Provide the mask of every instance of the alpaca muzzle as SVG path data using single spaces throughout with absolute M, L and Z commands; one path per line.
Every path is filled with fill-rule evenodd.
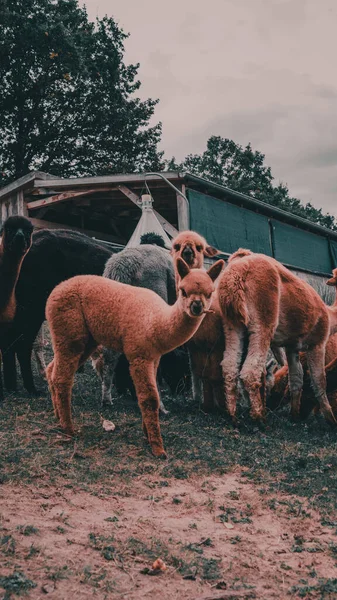
M 196 317 L 201 316 L 204 312 L 204 307 L 202 302 L 197 300 L 195 301 L 193 301 L 190 306 L 190 311 L 192 315 Z
M 186 246 L 183 250 L 181 254 L 181 255 L 184 260 L 189 266 L 193 266 L 194 260 L 194 253 L 193 249 L 190 246 Z
M 26 251 L 28 247 L 28 243 L 27 242 L 26 237 L 22 229 L 18 229 L 13 238 L 12 242 L 10 246 L 11 250 L 16 252 L 20 254 L 24 254 Z

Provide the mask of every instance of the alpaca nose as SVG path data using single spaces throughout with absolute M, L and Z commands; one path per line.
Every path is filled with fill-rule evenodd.
M 182 257 L 189 266 L 193 261 L 194 257 L 194 253 L 192 249 L 188 246 L 186 246 L 183 251 L 182 253 Z
M 193 316 L 200 316 L 203 312 L 203 305 L 201 301 L 199 300 L 197 301 L 193 301 L 190 306 L 190 310 Z
M 19 251 L 23 251 L 25 250 L 27 246 L 26 239 L 24 233 L 22 229 L 18 229 L 14 236 L 12 243 L 12 247 L 18 250 Z

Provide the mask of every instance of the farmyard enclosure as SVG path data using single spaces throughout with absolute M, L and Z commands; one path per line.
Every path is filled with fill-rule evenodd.
M 333 598 L 337 596 L 336 437 L 336 433 L 323 420 L 312 415 L 303 423 L 290 422 L 288 406 L 276 412 L 268 411 L 266 425 L 260 429 L 250 420 L 248 405 L 240 403 L 239 429 L 235 429 L 221 409 L 207 415 L 193 399 L 188 385 L 173 396 L 164 385 L 162 398 L 169 413 L 159 418 L 168 461 L 159 461 L 152 457 L 148 443 L 143 436 L 139 409 L 129 393 L 118 394 L 113 390 L 113 407 L 101 408 L 101 384 L 88 362 L 76 377 L 72 402 L 76 435 L 72 437 L 64 433 L 54 418 L 50 395 L 45 383 L 34 370 L 34 380 L 39 392 L 37 397 L 29 397 L 20 385 L 16 392 L 6 393 L 1 413 L 1 575 L 0 582 L 6 599 L 25 593 L 28 597 L 73 598 L 178 598 Z M 334 265 L 334 234 L 310 229 L 298 233 L 316 241 L 322 252 L 314 253 L 305 240 L 292 265 L 325 291 L 325 282 Z M 276 226 L 266 219 L 270 249 L 249 243 L 254 211 L 240 207 L 240 226 L 246 232 L 245 245 L 271 256 L 277 247 L 272 232 Z M 227 247 L 195 224 L 189 212 L 178 206 L 171 208 L 186 226 L 193 226 L 225 254 L 235 250 L 226 234 Z M 309 255 L 317 257 L 311 272 L 304 264 Z M 49 338 L 45 350 L 48 361 L 53 357 Z M 164 562 L 162 569 L 152 568 L 157 558 Z M 184 228 L 172 217 L 173 228 Z M 162 224 L 171 229 L 166 217 L 162 217 Z M 336 290 L 329 288 L 330 302 Z M 10 212 L 20 212 L 13 203 Z M 287 264 L 292 261 L 275 255 Z

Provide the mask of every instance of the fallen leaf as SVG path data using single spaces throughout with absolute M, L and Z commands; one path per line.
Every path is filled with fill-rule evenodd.
M 163 560 L 159 558 L 153 562 L 152 567 L 153 570 L 159 570 L 164 571 L 168 568 L 167 567 Z
M 102 425 L 103 429 L 106 431 L 114 431 L 115 429 L 115 424 L 111 421 L 107 420 L 103 420 Z

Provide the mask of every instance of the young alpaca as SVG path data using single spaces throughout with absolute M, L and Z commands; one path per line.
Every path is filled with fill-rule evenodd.
M 324 365 L 325 348 L 328 337 L 332 333 L 337 321 L 336 309 L 326 306 L 315 290 L 307 283 L 296 276 L 274 259 L 261 254 L 254 254 L 248 250 L 241 249 L 230 257 L 227 268 L 224 272 L 218 286 L 220 304 L 224 319 L 226 347 L 222 364 L 227 404 L 230 415 L 235 419 L 239 375 L 249 396 L 251 407 L 251 416 L 255 419 L 263 419 L 265 411 L 265 368 L 267 353 L 271 343 L 278 347 L 285 347 L 289 370 L 289 382 L 292 416 L 298 419 L 300 412 L 300 405 L 303 382 L 303 371 L 299 355 L 299 350 L 305 350 L 312 383 L 316 399 L 326 419 L 335 423 L 335 419 L 326 394 L 326 383 Z M 240 372 L 244 341 L 248 336 L 248 353 Z
M 275 372 L 273 376 L 273 384 L 267 399 L 267 407 L 273 410 L 290 400 L 287 393 L 288 389 L 288 367 L 285 366 Z M 325 365 L 328 366 L 337 358 L 337 332 L 329 337 L 326 345 L 325 358 Z M 310 400 L 312 400 L 310 393 L 310 398 L 305 392 L 301 404 L 301 417 L 304 418 L 309 415 L 314 406 Z M 337 418 L 337 390 L 326 393 L 334 414 Z M 333 269 L 333 277 L 326 282 L 328 285 L 336 288 L 336 293 L 333 308 L 337 310 L 337 269 Z M 305 353 L 301 353 L 300 359 L 306 375 L 308 367 Z M 304 382 L 304 393 L 310 382 L 306 385 L 306 379 Z
M 221 408 L 224 404 L 224 396 L 222 372 L 220 363 L 222 359 L 225 345 L 221 314 L 217 298 L 214 294 L 211 306 L 211 313 L 207 314 L 203 322 L 193 337 L 188 343 L 192 375 L 193 395 L 194 400 L 206 411 L 210 411 L 216 403 Z M 192 268 L 202 268 L 204 263 L 204 257 L 210 257 L 217 254 L 218 250 L 208 245 L 205 239 L 197 233 L 192 231 L 181 232 L 173 241 L 171 253 L 175 263 L 180 256 Z
M 123 351 L 130 364 L 130 371 L 136 390 L 143 421 L 143 428 L 155 456 L 165 456 L 159 425 L 159 396 L 156 383 L 156 372 L 161 356 L 186 342 L 197 330 L 210 306 L 215 287 L 214 283 L 223 268 L 223 261 L 219 261 L 206 272 L 202 270 L 191 270 L 181 258 L 176 264 L 181 279 L 178 298 L 174 305 L 170 306 L 151 290 L 138 288 L 97 276 L 78 276 L 61 283 L 51 294 L 47 302 L 46 313 L 51 333 L 55 359 L 47 366 L 47 376 L 55 412 L 66 432 L 72 435 L 73 429 L 71 414 L 71 393 L 75 371 L 94 351 L 99 344 L 115 350 L 115 362 Z
M 6 323 L 11 322 L 14 318 L 16 310 L 16 303 L 15 290 L 23 260 L 30 248 L 32 243 L 33 226 L 29 220 L 21 216 L 12 216 L 7 219 L 3 226 L 0 247 L 0 323 Z

